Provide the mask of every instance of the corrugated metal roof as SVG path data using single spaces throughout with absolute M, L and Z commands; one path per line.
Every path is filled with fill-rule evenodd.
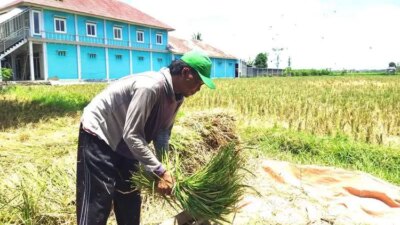
M 63 11 L 69 11 L 112 19 L 124 21 L 141 25 L 164 29 L 171 31 L 175 29 L 168 25 L 158 20 L 147 14 L 142 12 L 128 4 L 121 2 L 117 0 L 15 0 L 2 8 L 7 8 L 14 7 L 18 5 L 29 5 L 46 7 L 56 9 Z
M 221 58 L 236 59 L 236 57 L 232 55 L 226 53 L 221 50 L 214 47 L 201 41 L 195 40 L 187 40 L 181 39 L 171 36 L 169 36 L 169 49 L 174 53 L 179 54 L 183 54 L 193 49 L 198 49 L 203 51 L 207 53 L 210 57 Z
M 2 22 L 6 21 L 11 18 L 17 15 L 23 11 L 23 9 L 19 8 L 15 8 L 10 11 L 6 13 L 0 15 L 0 23 L 4 23 Z

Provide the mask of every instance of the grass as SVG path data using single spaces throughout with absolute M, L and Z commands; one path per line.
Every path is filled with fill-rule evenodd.
M 240 126 L 240 135 L 245 145 L 252 147 L 252 157 L 267 157 L 305 164 L 314 164 L 327 165 L 365 171 L 398 185 L 400 184 L 399 169 L 400 147 L 400 76 L 352 76 L 350 77 L 296 77 L 217 80 L 218 89 L 214 91 L 203 89 L 200 93 L 186 101 L 179 115 L 183 117 L 190 111 L 206 111 L 216 107 L 234 111 Z M 74 212 L 76 147 L 79 122 L 81 111 L 94 95 L 104 88 L 105 84 L 93 84 L 55 87 L 47 86 L 22 86 L 10 87 L 0 92 L 0 224 L 75 224 Z M 181 139 L 189 142 L 197 140 L 186 137 L 176 126 L 172 143 L 179 143 Z
M 281 160 L 296 162 L 302 164 L 311 164 L 331 166 L 367 172 L 395 184 L 400 185 L 400 154 L 399 149 L 376 145 L 369 144 L 358 142 L 342 136 L 330 137 L 328 136 L 320 137 L 305 133 L 292 131 L 279 128 L 266 129 L 262 128 L 246 127 L 241 131 L 241 135 L 246 143 L 253 149 L 253 155 L 260 157 L 266 157 Z
M 400 92 L 400 76 L 368 76 L 328 77 L 282 77 L 260 78 L 252 78 L 237 80 L 221 80 L 217 81 L 218 90 L 214 91 L 205 89 L 185 103 L 185 108 L 192 109 L 223 107 L 232 109 L 237 111 L 240 120 L 249 123 L 254 120 L 297 131 L 303 131 L 317 135 L 332 135 L 343 134 L 355 140 L 369 143 L 386 144 L 400 143 Z

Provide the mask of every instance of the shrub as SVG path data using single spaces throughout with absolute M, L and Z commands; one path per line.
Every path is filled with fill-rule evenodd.
M 7 85 L 7 81 L 8 81 L 12 80 L 13 76 L 13 72 L 12 69 L 8 68 L 1 68 L 1 72 L 0 75 L 3 81 L 5 81 Z

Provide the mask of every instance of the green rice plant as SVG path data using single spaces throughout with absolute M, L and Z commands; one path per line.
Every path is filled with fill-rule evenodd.
M 244 184 L 244 159 L 241 155 L 241 152 L 235 149 L 234 145 L 230 144 L 220 149 L 212 159 L 203 167 L 196 172 L 190 175 L 184 173 L 181 169 L 179 157 L 176 153 L 173 160 L 168 154 L 163 161 L 167 168 L 174 165 L 175 170 L 170 170 L 176 180 L 172 192 L 172 196 L 164 196 L 156 192 L 157 182 L 158 178 L 152 174 L 145 172 L 143 168 L 134 173 L 131 180 L 135 187 L 146 194 L 157 194 L 166 199 L 171 205 L 179 207 L 187 212 L 196 219 L 209 220 L 217 222 L 220 221 L 227 221 L 226 216 L 236 211 L 237 204 L 243 195 L 250 187 Z

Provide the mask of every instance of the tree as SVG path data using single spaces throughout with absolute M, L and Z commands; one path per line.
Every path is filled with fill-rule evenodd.
M 397 70 L 396 65 L 394 62 L 390 62 L 389 64 L 389 68 L 387 69 L 387 73 L 390 74 L 396 74 L 396 68 Z
M 254 66 L 256 66 L 258 68 L 267 68 L 268 66 L 267 62 L 268 58 L 267 53 L 259 53 L 256 57 L 254 62 Z
M 192 40 L 202 41 L 202 34 L 199 32 L 195 33 L 193 33 L 192 38 Z
M 396 68 L 396 64 L 394 62 L 390 62 L 389 65 L 389 67 L 392 67 Z

